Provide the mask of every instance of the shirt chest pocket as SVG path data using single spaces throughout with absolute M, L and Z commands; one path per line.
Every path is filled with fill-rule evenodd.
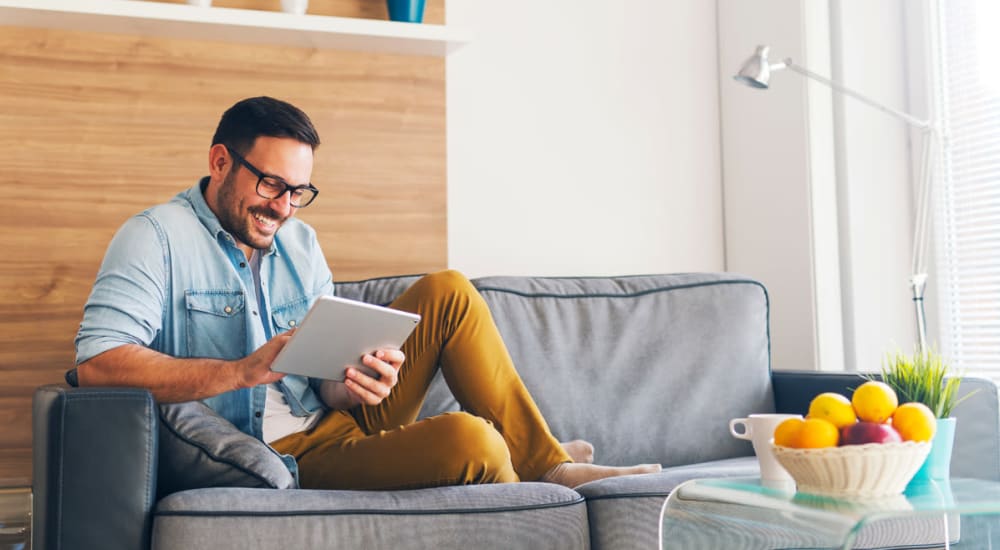
M 231 360 L 246 356 L 247 334 L 245 297 L 242 290 L 231 291 L 223 290 L 186 290 L 185 301 L 187 319 L 186 326 L 188 356 Z
M 309 310 L 311 301 L 309 298 L 303 298 L 289 303 L 277 306 L 272 309 L 272 318 L 278 333 L 286 332 L 299 326 Z

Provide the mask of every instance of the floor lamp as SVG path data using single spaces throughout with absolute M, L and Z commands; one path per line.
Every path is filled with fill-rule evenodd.
M 734 79 L 754 88 L 768 89 L 771 72 L 787 69 L 826 85 L 835 91 L 851 97 L 865 104 L 904 122 L 920 131 L 923 135 L 918 180 L 916 209 L 914 219 L 914 236 L 913 240 L 911 288 L 915 311 L 920 351 L 927 352 L 927 333 L 924 306 L 924 293 L 927 281 L 925 258 L 927 242 L 928 209 L 934 171 L 932 165 L 932 146 L 939 140 L 940 132 L 929 120 L 921 120 L 910 115 L 890 108 L 842 85 L 796 64 L 789 58 L 774 64 L 769 64 L 768 59 L 769 46 L 762 45 L 757 47 L 756 52 L 744 63 Z

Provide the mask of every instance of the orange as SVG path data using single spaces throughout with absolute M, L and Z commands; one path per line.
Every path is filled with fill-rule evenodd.
M 775 428 L 774 435 L 774 444 L 779 446 L 792 447 L 797 447 L 798 435 L 805 421 L 800 418 L 790 418 L 783 421 Z
M 828 420 L 838 428 L 842 428 L 856 422 L 857 417 L 850 400 L 840 394 L 832 392 L 826 392 L 818 395 L 811 401 L 808 412 L 807 418 L 817 418 Z
M 892 417 L 892 425 L 897 430 L 904 441 L 915 441 L 922 442 L 931 440 L 936 432 L 936 419 L 932 411 L 925 404 L 914 402 L 899 405 Z
M 839 431 L 835 425 L 827 420 L 816 418 L 806 418 L 803 423 L 798 433 L 796 448 L 817 448 L 834 447 L 838 445 L 839 439 Z
M 876 381 L 868 381 L 857 388 L 853 394 L 851 402 L 858 418 L 866 422 L 885 423 L 892 415 L 898 405 L 898 399 L 894 390 L 885 383 Z

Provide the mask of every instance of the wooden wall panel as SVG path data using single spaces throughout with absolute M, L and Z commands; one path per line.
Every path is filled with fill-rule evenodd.
M 0 228 L 6 236 L 0 271 L 0 486 L 30 483 L 30 399 L 35 386 L 59 382 L 74 360 L 73 340 L 84 304 L 105 249 L 115 230 L 130 216 L 189 187 L 207 172 L 207 150 L 221 112 L 243 97 L 269 95 L 290 101 L 311 115 L 323 142 L 316 154 L 313 181 L 322 191 L 318 201 L 298 214 L 316 228 L 336 279 L 345 280 L 392 274 L 425 272 L 446 267 L 445 100 L 443 59 L 145 38 L 141 37 L 0 27 L 0 188 L 5 206 Z M 309 12 L 384 18 L 383 3 L 364 0 L 313 1 Z M 216 5 L 257 5 L 277 9 L 278 0 L 217 0 Z M 428 20 L 443 21 L 443 2 L 428 2 Z

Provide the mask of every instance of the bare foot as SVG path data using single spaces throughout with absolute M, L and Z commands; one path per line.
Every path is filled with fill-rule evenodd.
M 589 464 L 593 462 L 594 454 L 594 448 L 592 444 L 584 440 L 578 439 L 559 443 L 572 459 L 574 463 L 584 463 Z
M 542 476 L 540 481 L 554 483 L 573 488 L 588 482 L 611 477 L 630 475 L 654 473 L 661 471 L 661 464 L 645 464 L 628 467 L 618 467 L 571 463 L 562 463 L 555 466 Z

